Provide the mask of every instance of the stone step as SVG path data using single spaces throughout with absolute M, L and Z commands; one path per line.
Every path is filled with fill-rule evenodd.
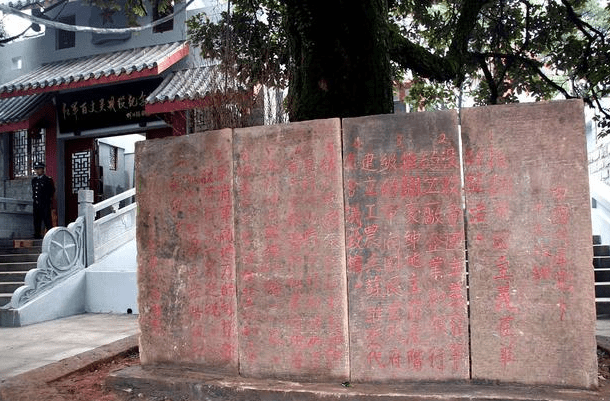
M 11 263 L 32 262 L 37 262 L 40 253 L 15 253 L 13 254 L 0 254 L 0 263 Z
M 610 256 L 595 256 L 593 259 L 593 266 L 596 268 L 610 268 Z
M 610 297 L 596 297 L 596 311 L 597 315 L 606 314 L 610 314 Z
M 0 248 L 0 255 L 24 254 L 39 254 L 43 251 L 41 246 L 39 247 L 32 247 L 16 248 L 10 247 L 12 248 Z
M 27 271 L 10 271 L 8 272 L 0 272 L 0 282 L 24 282 Z
M 0 293 L 0 307 L 1 307 L 9 303 L 11 299 L 12 295 L 12 293 Z
M 42 245 L 42 239 L 16 239 L 14 240 L 13 241 L 13 248 L 24 248 L 41 247 Z
M 601 245 L 595 245 L 593 246 L 593 250 L 594 256 L 610 256 L 610 246 L 608 245 L 603 245 L 599 244 Z
M 33 261 L 35 262 L 27 262 L 5 263 L 0 263 L 0 272 L 26 271 L 33 269 L 37 267 L 37 262 Z
M 609 298 L 610 300 L 610 282 L 597 282 L 596 280 L 595 285 L 595 289 L 596 303 L 598 298 L 600 299 Z
M 9 293 L 11 294 L 17 289 L 25 284 L 24 282 L 1 282 L 0 285 L 0 293 L 7 294 L 5 293 Z
M 610 267 L 605 267 L 607 268 L 596 268 L 594 269 L 595 279 L 596 282 L 606 282 L 610 281 Z

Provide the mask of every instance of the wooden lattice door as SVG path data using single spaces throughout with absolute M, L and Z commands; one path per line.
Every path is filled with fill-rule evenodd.
M 65 190 L 66 208 L 65 212 L 66 220 L 66 224 L 73 222 L 78 216 L 78 191 L 82 189 L 90 189 L 96 191 L 96 185 L 92 185 L 96 180 L 94 139 L 80 139 L 66 142 L 65 161 L 65 167 L 66 181 Z

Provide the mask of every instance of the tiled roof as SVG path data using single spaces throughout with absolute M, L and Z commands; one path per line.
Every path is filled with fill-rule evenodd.
M 187 42 L 174 42 L 172 43 L 133 49 L 61 61 L 44 65 L 33 71 L 4 84 L 0 84 L 0 97 L 6 97 L 76 88 L 145 77 L 158 74 L 188 54 L 189 48 Z
M 51 94 L 38 94 L 4 99 L 0 99 L 0 126 L 3 125 L 20 122 L 27 119 L 43 105 L 51 100 Z
M 152 114 L 203 107 L 210 104 L 217 98 L 216 96 L 228 90 L 229 92 L 233 91 L 234 95 L 247 88 L 240 84 L 233 78 L 226 78 L 217 64 L 212 66 L 191 68 L 173 72 L 167 76 L 161 84 L 146 98 L 146 113 Z M 242 92 L 239 96 L 244 96 Z
M 195 100 L 203 98 L 209 93 L 212 88 L 217 88 L 214 84 L 218 77 L 216 65 L 208 67 L 197 67 L 173 72 L 167 76 L 157 89 L 152 92 L 147 98 L 147 104 L 152 104 L 169 101 L 174 101 Z

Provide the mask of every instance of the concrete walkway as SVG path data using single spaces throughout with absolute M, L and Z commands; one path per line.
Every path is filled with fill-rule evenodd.
M 16 328 L 0 328 L 0 383 L 6 379 L 20 374 L 97 348 L 121 340 L 139 333 L 137 315 L 117 314 L 93 314 L 89 313 Z M 598 316 L 596 335 L 610 338 L 610 315 Z
M 93 314 L 89 313 L 15 328 L 0 327 L 0 382 L 8 378 L 94 349 L 103 346 L 139 333 L 139 329 L 137 315 L 119 314 Z

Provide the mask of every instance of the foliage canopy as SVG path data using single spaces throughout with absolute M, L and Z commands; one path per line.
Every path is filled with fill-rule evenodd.
M 370 57 L 389 58 L 388 66 L 372 67 L 389 69 L 390 79 L 385 82 L 409 80 L 411 85 L 407 102 L 418 109 L 458 104 L 458 96 L 469 96 L 477 104 L 494 104 L 518 101 L 521 94 L 538 100 L 551 99 L 559 95 L 565 98 L 582 98 L 590 107 L 595 107 L 602 126 L 610 129 L 610 111 L 602 106 L 602 98 L 610 96 L 610 4 L 584 0 L 476 0 L 442 1 L 386 0 L 351 2 L 344 0 L 327 0 L 320 9 L 313 0 L 231 0 L 218 20 L 213 20 L 202 13 L 188 21 L 191 39 L 209 57 L 221 60 L 225 67 L 245 82 L 283 87 L 299 86 L 304 74 L 323 91 L 339 90 L 337 86 L 325 89 L 328 81 L 319 79 L 316 69 L 342 69 L 359 61 L 341 40 L 345 38 L 362 43 L 362 52 L 372 52 L 358 30 L 369 31 L 384 52 Z M 325 117 L 312 108 L 308 114 L 294 113 L 307 94 L 298 87 L 290 93 L 287 105 L 292 120 Z M 333 43 L 334 48 L 347 62 L 340 62 L 328 55 L 330 66 L 309 63 L 308 58 L 321 47 L 327 46 L 326 42 Z M 350 34 L 344 37 L 329 31 L 319 20 L 326 24 L 336 24 Z M 386 102 L 380 109 L 388 113 L 387 100 L 379 95 L 379 99 L 357 98 L 355 102 Z M 343 81 L 343 86 L 368 84 L 361 76 L 361 82 Z M 366 12 L 359 12 L 359 3 L 366 3 Z M 326 36 L 316 35 L 315 30 L 323 31 Z M 356 21 L 350 25 L 345 20 Z

